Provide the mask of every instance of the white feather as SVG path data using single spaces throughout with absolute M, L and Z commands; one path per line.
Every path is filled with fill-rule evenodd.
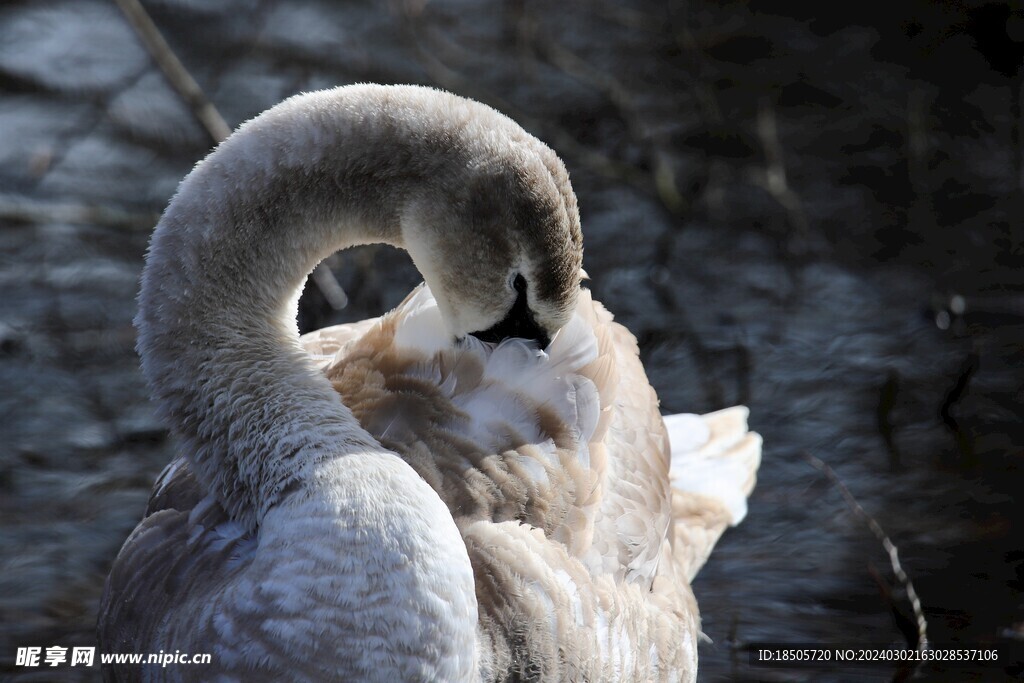
M 750 433 L 747 426 L 748 408 L 738 406 L 704 416 L 683 414 L 665 416 L 664 421 L 669 434 L 672 454 L 670 476 L 673 488 L 710 497 L 720 502 L 730 512 L 731 524 L 736 525 L 745 517 L 747 510 L 747 497 L 753 485 L 752 477 L 760 462 L 761 438 L 755 433 Z

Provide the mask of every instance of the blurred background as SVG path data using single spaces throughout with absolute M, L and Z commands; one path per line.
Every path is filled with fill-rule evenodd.
M 583 218 L 590 287 L 635 335 L 665 412 L 704 412 L 743 402 L 765 440 L 763 464 L 746 521 L 726 535 L 694 585 L 710 641 L 701 646 L 701 681 L 998 681 L 1024 677 L 1024 524 L 1021 520 L 1024 371 L 1024 147 L 1022 140 L 1024 13 L 1017 4 L 899 2 L 886 5 L 614 0 L 443 0 L 339 1 L 143 0 L 145 9 L 198 87 L 189 100 L 171 85 L 114 0 L 7 0 L 0 9 L 0 674 L 27 680 L 93 680 L 99 668 L 15 668 L 16 646 L 91 645 L 102 582 L 123 540 L 141 516 L 154 478 L 175 451 L 148 401 L 133 349 L 134 297 L 149 233 L 181 178 L 219 136 L 216 121 L 193 114 L 205 97 L 231 128 L 291 94 L 353 82 L 426 83 L 480 100 L 508 114 L 559 152 L 570 170 Z M 916 646 L 915 610 L 880 540 L 846 502 L 834 479 L 886 530 L 917 593 L 931 642 L 999 649 L 995 665 L 813 669 L 752 667 L 747 652 L 759 642 Z M 306 288 L 300 321 L 304 329 L 377 315 L 400 301 L 419 278 L 404 253 L 366 247 L 330 258 L 333 274 Z M 812 458 L 835 470 L 830 480 Z

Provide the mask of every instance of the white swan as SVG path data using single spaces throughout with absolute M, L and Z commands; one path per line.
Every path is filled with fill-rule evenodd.
M 478 681 L 483 680 L 694 680 L 699 619 L 689 582 L 726 526 L 742 518 L 760 456 L 760 438 L 746 431 L 746 409 L 671 418 L 668 433 L 637 355 L 635 339 L 580 287 L 581 238 L 576 203 L 564 167 L 553 152 L 505 117 L 481 104 L 422 87 L 362 85 L 293 97 L 243 126 L 186 177 L 155 231 L 143 276 L 137 324 L 142 367 L 157 403 L 184 450 L 159 478 L 146 516 L 125 543 L 108 580 L 98 623 L 102 652 L 211 653 L 211 665 L 124 665 L 106 674 L 124 680 Z M 297 337 L 293 314 L 303 279 L 321 259 L 340 248 L 375 241 L 406 248 L 427 282 L 384 318 Z

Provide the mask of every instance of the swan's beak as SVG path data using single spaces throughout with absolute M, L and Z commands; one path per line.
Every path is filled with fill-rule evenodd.
M 499 323 L 486 330 L 469 333 L 473 336 L 482 341 L 490 343 L 498 343 L 509 338 L 518 338 L 536 341 L 540 350 L 545 350 L 551 342 L 550 335 L 542 328 L 538 326 L 527 308 L 528 315 L 515 315 L 515 308 Z
M 499 322 L 486 330 L 469 333 L 483 342 L 498 343 L 509 338 L 520 338 L 536 341 L 541 350 L 545 350 L 552 340 L 549 333 L 538 324 L 533 313 L 528 306 L 525 292 L 521 292 L 505 317 Z

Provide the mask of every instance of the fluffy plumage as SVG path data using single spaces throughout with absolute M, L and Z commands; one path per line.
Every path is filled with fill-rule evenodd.
M 726 526 L 739 521 L 757 469 L 761 442 L 747 431 L 745 409 L 662 421 L 631 335 L 579 286 L 579 223 L 564 167 L 548 149 L 490 108 L 422 88 L 362 86 L 295 98 L 246 125 L 186 179 L 155 233 L 140 295 L 140 352 L 154 395 L 185 448 L 157 482 L 146 516 L 125 543 L 110 575 L 99 620 L 103 650 L 212 652 L 210 667 L 123 667 L 106 673 L 129 680 L 694 680 L 699 619 L 689 582 Z M 295 342 L 288 320 L 302 276 L 334 249 L 369 240 L 409 247 L 428 282 L 383 318 L 320 331 Z M 464 333 L 501 319 L 510 303 L 505 288 L 511 271 L 527 274 L 530 310 L 556 334 L 546 352 L 521 339 L 485 345 Z M 484 250 L 457 270 L 455 249 L 475 245 Z M 468 186 L 488 199 L 462 196 Z

